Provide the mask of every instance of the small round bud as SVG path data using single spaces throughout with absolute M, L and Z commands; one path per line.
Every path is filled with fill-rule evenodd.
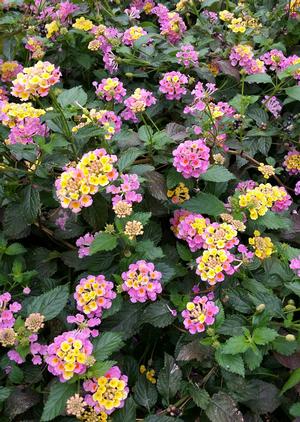
M 130 79 L 132 79 L 134 75 L 132 74 L 134 73 L 128 72 L 124 74 L 126 75 L 125 76 Z
M 288 306 L 287 304 L 284 308 L 284 310 L 289 311 L 291 312 L 296 310 L 297 309 L 296 306 L 288 304 Z
M 256 309 L 256 313 L 262 313 L 265 309 L 266 305 L 264 303 L 260 303 L 262 304 L 257 305 Z
M 291 305 L 295 305 L 295 301 L 293 299 L 289 299 L 291 300 L 288 300 L 288 304 Z
M 132 254 L 130 250 L 125 250 L 124 252 L 124 256 L 127 258 L 129 258 Z
M 220 342 L 217 340 L 216 340 L 212 343 L 212 347 L 216 349 L 218 349 L 220 346 Z
M 293 334 L 289 334 L 285 336 L 286 341 L 291 342 L 295 341 L 296 339 L 296 338 Z

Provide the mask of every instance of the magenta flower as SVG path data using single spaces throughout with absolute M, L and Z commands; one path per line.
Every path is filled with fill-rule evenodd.
M 11 299 L 11 297 L 10 293 L 6 292 L 1 295 L 0 296 L 0 329 L 8 328 L 12 328 L 14 326 L 15 320 L 15 314 L 21 310 L 22 308 L 21 304 L 17 302 L 10 303 Z
M 115 205 L 120 201 L 124 201 L 131 205 L 136 202 L 139 203 L 142 201 L 142 195 L 137 192 L 140 187 L 140 183 L 137 174 L 121 174 L 120 178 L 122 182 L 119 186 L 112 184 L 106 188 L 106 192 L 112 194 L 112 204 Z
M 215 315 L 219 313 L 219 309 L 213 301 L 209 300 L 207 296 L 195 296 L 192 302 L 187 302 L 186 308 L 181 314 L 184 319 L 183 323 L 186 329 L 192 334 L 199 333 L 205 331 L 206 326 L 212 325 L 215 321 Z
M 114 101 L 117 103 L 122 103 L 123 99 L 123 98 L 126 94 L 126 90 L 124 87 L 122 82 L 117 78 L 106 78 L 108 79 L 103 79 L 102 78 L 101 83 L 93 82 L 93 85 L 96 89 L 96 94 L 98 97 L 107 101 Z
M 146 108 L 156 103 L 156 99 L 151 92 L 141 88 L 137 88 L 132 95 L 125 100 L 124 103 L 126 107 L 124 111 L 120 115 L 126 120 L 130 120 L 135 123 L 139 122 L 137 114 L 143 112 L 147 109 Z
M 13 361 L 17 363 L 17 364 L 21 364 L 25 362 L 25 361 L 16 350 L 11 350 L 9 351 L 8 351 L 7 355 L 11 361 Z
M 40 122 L 39 118 L 31 118 L 29 117 L 18 123 L 13 127 L 12 127 L 7 140 L 6 141 L 7 144 L 25 144 L 34 143 L 34 136 L 39 136 L 46 137 L 48 132 L 46 125 Z
M 93 241 L 95 237 L 95 235 L 88 233 L 87 233 L 83 236 L 82 236 L 76 240 L 76 246 L 79 248 L 78 253 L 79 258 L 82 258 L 86 256 L 89 256 L 90 252 L 90 250 L 89 248 Z
M 287 210 L 290 206 L 292 203 L 292 199 L 290 195 L 289 195 L 284 187 L 279 187 L 279 189 L 284 192 L 285 192 L 285 196 L 280 200 L 275 201 L 271 210 L 275 212 L 283 212 Z
M 82 278 L 79 283 L 76 287 L 76 291 L 74 295 L 75 301 L 76 299 L 77 309 L 85 314 L 89 318 L 97 317 L 101 317 L 104 309 L 109 309 L 112 304 L 112 300 L 116 297 L 116 293 L 112 290 L 114 285 L 111 281 L 107 281 L 103 275 L 93 276 L 89 274 L 86 278 Z
M 161 272 L 155 270 L 155 264 L 141 260 L 134 263 L 130 265 L 128 271 L 122 273 L 123 284 L 122 285 L 123 291 L 127 291 L 130 297 L 130 301 L 133 303 L 140 302 L 144 302 L 147 300 L 155 301 L 158 294 L 162 292 L 162 287 L 160 281 L 162 277 Z
M 266 96 L 265 95 L 264 100 L 262 103 L 272 115 L 276 118 L 278 118 L 280 115 L 282 109 L 282 105 L 281 104 L 275 96 L 269 97 L 271 96 Z
M 54 342 L 48 346 L 47 353 L 45 360 L 48 365 L 48 371 L 59 378 L 60 382 L 65 382 L 70 379 L 76 374 L 82 374 L 86 372 L 89 364 L 89 357 L 91 356 L 93 348 L 92 343 L 88 340 L 88 336 L 85 332 L 77 331 L 72 331 L 66 332 L 54 338 Z
M 290 264 L 290 268 L 296 273 L 299 278 L 300 276 L 300 254 L 298 257 L 291 260 Z
M 173 71 L 165 73 L 163 77 L 159 82 L 160 87 L 159 88 L 160 92 L 165 93 L 167 100 L 181 99 L 183 95 L 187 92 L 184 86 L 188 83 L 188 79 L 185 75 L 180 72 Z
M 183 44 L 180 51 L 176 53 L 176 56 L 178 60 L 178 63 L 183 65 L 185 68 L 189 68 L 198 65 L 198 54 L 194 48 L 191 44 Z
M 186 216 L 178 223 L 176 233 L 176 237 L 186 241 L 191 251 L 194 252 L 204 247 L 204 243 L 203 234 L 206 228 L 210 224 L 210 220 L 207 218 L 205 218 L 200 214 L 191 213 Z
M 211 96 L 217 89 L 214 83 L 208 83 L 204 86 L 202 82 L 198 82 L 192 92 L 193 97 L 193 102 L 189 105 L 184 108 L 184 113 L 187 114 L 192 114 L 194 115 L 204 110 L 211 99 Z
M 183 177 L 187 179 L 192 177 L 197 178 L 202 174 L 206 172 L 209 166 L 210 148 L 205 145 L 205 140 L 200 138 L 200 139 L 192 141 L 193 140 L 189 140 L 182 143 L 173 151 L 173 165 L 179 173 L 182 173 Z
M 300 173 L 300 154 L 297 150 L 293 149 L 294 150 L 289 151 L 287 155 L 284 158 L 283 166 L 285 167 L 289 174 L 294 175 L 296 175 Z
M 281 69 L 283 63 L 286 59 L 282 51 L 276 49 L 270 50 L 272 51 L 267 52 L 260 57 L 260 61 L 261 59 L 265 64 L 265 65 L 269 66 L 271 70 L 280 70 L 280 67 Z
M 158 22 L 160 26 L 161 35 L 165 35 L 170 42 L 170 43 L 175 44 L 179 42 L 187 28 L 183 20 L 179 14 L 175 12 L 170 12 L 168 8 L 162 4 L 158 4 L 156 7 L 152 8 L 151 14 L 155 14 L 158 18 Z
M 123 35 L 122 40 L 124 44 L 132 47 L 133 46 L 135 41 L 136 41 L 143 36 L 147 35 L 147 33 L 142 27 L 134 26 L 125 31 Z
M 298 181 L 295 186 L 295 195 L 300 195 L 300 181 Z

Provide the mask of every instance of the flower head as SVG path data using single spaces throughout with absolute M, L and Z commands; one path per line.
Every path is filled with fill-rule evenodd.
M 206 172 L 209 166 L 210 149 L 205 143 L 204 139 L 193 140 L 189 140 L 182 143 L 173 151 L 173 165 L 179 173 L 182 173 L 183 177 L 187 179 L 192 177 L 197 178 L 202 174 Z
M 254 236 L 253 238 L 249 238 L 249 243 L 252 247 L 254 249 L 254 253 L 259 259 L 263 260 L 267 258 L 273 254 L 275 250 L 274 246 L 270 238 L 268 237 L 264 237 L 260 236 L 260 232 L 256 230 L 254 232 Z
M 137 88 L 132 95 L 127 98 L 124 102 L 125 106 L 126 106 L 125 110 L 120 115 L 126 120 L 130 120 L 134 122 L 134 123 L 138 122 L 137 114 L 145 111 L 147 107 L 149 107 L 156 103 L 156 99 L 151 92 L 141 88 Z
M 180 51 L 176 54 L 177 60 L 178 58 L 178 63 L 184 65 L 185 68 L 189 68 L 198 65 L 198 54 L 194 48 L 191 44 L 183 44 L 181 47 Z
M 160 92 L 165 93 L 167 100 L 175 100 L 173 99 L 179 100 L 187 92 L 185 86 L 188 82 L 188 78 L 183 74 L 179 72 L 173 71 L 165 73 L 163 77 L 159 82 L 160 87 L 159 88 Z
M 136 236 L 142 235 L 144 232 L 142 223 L 138 221 L 134 220 L 132 221 L 128 221 L 125 226 L 124 234 L 131 240 L 133 240 L 137 237 Z
M 204 331 L 206 327 L 213 324 L 215 320 L 215 316 L 219 311 L 218 305 L 217 307 L 214 302 L 208 299 L 207 296 L 198 297 L 200 296 L 195 296 L 192 302 L 188 302 L 185 309 L 181 314 L 184 319 L 184 326 L 191 334 L 195 334 Z
M 203 281 L 207 281 L 211 285 L 213 285 L 224 280 L 225 274 L 232 275 L 235 271 L 234 267 L 231 265 L 234 260 L 234 256 L 228 251 L 223 249 L 211 248 L 203 252 L 202 256 L 198 257 L 196 261 L 198 263 L 196 273 L 200 276 Z
M 124 32 L 122 40 L 124 44 L 129 46 L 133 46 L 135 41 L 136 41 L 143 36 L 147 35 L 147 33 L 142 27 L 134 26 L 128 29 Z
M 23 70 L 23 66 L 16 61 L 2 61 L 1 59 L 0 64 L 0 71 L 1 81 L 4 82 L 10 82 Z
M 157 297 L 157 294 L 161 293 L 162 287 L 160 281 L 163 275 L 158 271 L 156 271 L 153 263 L 148 262 L 141 260 L 134 263 L 130 265 L 128 271 L 122 273 L 123 284 L 122 285 L 123 291 L 127 291 L 130 297 L 131 302 L 135 303 L 138 302 L 145 302 L 146 300 L 150 300 L 155 301 Z
M 70 415 L 76 416 L 76 418 L 81 419 L 81 417 L 85 409 L 86 404 L 83 398 L 79 394 L 75 394 L 75 395 L 70 397 L 67 401 L 66 406 L 67 414 Z
M 117 103 L 121 103 L 123 100 L 123 98 L 126 94 L 126 90 L 124 87 L 122 82 L 117 78 L 106 78 L 108 79 L 103 79 L 102 78 L 101 83 L 97 84 L 97 82 L 92 83 L 96 89 L 96 94 L 98 97 L 107 101 L 114 101 Z
M 294 150 L 290 151 L 289 151 L 287 155 L 284 158 L 283 166 L 285 167 L 289 174 L 294 175 L 296 175 L 300 173 L 300 154 L 298 151 Z
M 39 313 L 32 313 L 26 318 L 25 322 L 25 326 L 29 331 L 33 333 L 37 333 L 38 331 L 44 327 L 44 322 L 45 318 L 44 315 L 43 315 Z

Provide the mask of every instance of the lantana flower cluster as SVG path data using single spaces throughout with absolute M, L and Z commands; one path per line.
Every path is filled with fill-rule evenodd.
M 92 196 L 98 192 L 99 187 L 104 187 L 117 178 L 118 173 L 113 165 L 117 160 L 116 155 L 109 155 L 104 148 L 100 148 L 85 154 L 78 163 L 76 167 L 68 167 L 55 182 L 56 192 L 58 198 L 63 208 L 69 208 L 76 213 L 80 212 L 83 207 L 89 207 L 93 201 Z
M 23 66 L 19 63 L 16 61 L 4 61 L 0 59 L 0 73 L 1 81 L 4 82 L 10 82 L 23 70 Z
M 122 277 L 123 281 L 122 287 L 123 291 L 128 292 L 130 299 L 132 303 L 140 302 L 144 302 L 148 300 L 155 301 L 158 294 L 162 292 L 162 286 L 160 281 L 162 277 L 161 272 L 157 271 L 153 263 L 144 260 L 140 260 L 136 262 L 129 265 L 128 271 L 122 273 Z
M 181 314 L 184 319 L 183 323 L 186 329 L 192 334 L 199 333 L 205 331 L 206 326 L 212 325 L 215 321 L 215 315 L 218 315 L 219 309 L 211 299 L 207 296 L 195 296 L 194 299 L 186 304 L 186 308 Z
M 181 173 L 183 177 L 187 179 L 192 177 L 197 178 L 202 174 L 206 172 L 209 166 L 210 148 L 205 144 L 205 139 L 201 139 L 195 140 L 189 140 L 182 143 L 173 151 L 173 158 L 174 156 L 173 164 L 177 171 Z
M 121 174 L 120 177 L 120 185 L 112 184 L 106 188 L 106 192 L 112 194 L 112 200 L 113 208 L 115 212 L 119 217 L 123 217 L 131 214 L 133 204 L 142 202 L 142 195 L 136 192 L 140 189 L 140 183 L 137 174 Z M 128 211 L 126 214 L 122 213 L 121 210 Z
M 250 75 L 252 74 L 265 73 L 265 69 L 264 62 L 259 59 L 255 59 L 253 49 L 250 45 L 244 44 L 240 44 L 233 47 L 230 54 L 230 61 L 233 66 L 239 65 L 246 74 Z
M 293 150 L 288 152 L 284 159 L 283 166 L 285 167 L 289 174 L 293 175 L 297 175 L 300 174 L 300 152 L 296 151 L 298 150 Z
M 13 96 L 17 97 L 21 99 L 21 101 L 26 101 L 30 98 L 43 97 L 48 95 L 50 88 L 54 85 L 59 82 L 61 75 L 59 68 L 55 68 L 53 64 L 47 61 L 45 62 L 39 61 L 33 67 L 24 68 L 22 72 L 18 73 L 17 77 L 12 81 L 13 87 L 11 92 Z
M 159 82 L 160 87 L 159 88 L 160 92 L 164 93 L 166 95 L 166 99 L 171 100 L 177 100 L 181 99 L 183 95 L 187 93 L 185 86 L 188 82 L 188 78 L 180 72 L 176 71 L 167 72 Z
M 151 92 L 142 88 L 137 88 L 132 95 L 127 98 L 124 102 L 125 107 L 126 106 L 125 110 L 122 111 L 121 115 L 124 120 L 129 120 L 135 123 L 139 121 L 138 117 L 138 113 L 142 113 L 146 111 L 147 108 L 156 103 L 156 99 Z
M 112 101 L 112 100 L 117 103 L 122 103 L 124 95 L 125 97 L 126 95 L 126 90 L 124 87 L 122 82 L 117 78 L 107 78 L 101 80 L 101 83 L 93 82 L 93 84 L 96 89 L 96 94 L 98 97 L 107 101 Z

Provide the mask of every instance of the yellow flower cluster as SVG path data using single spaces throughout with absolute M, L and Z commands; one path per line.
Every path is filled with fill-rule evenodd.
M 156 384 L 155 371 L 156 370 L 152 369 L 147 370 L 145 366 L 146 365 L 141 365 L 140 368 L 140 372 L 141 374 L 145 374 L 147 380 L 151 382 L 152 384 Z
M 259 167 L 258 165 L 258 170 L 261 172 L 265 179 L 269 179 L 271 176 L 275 175 L 275 170 L 273 166 L 269 165 L 265 165 L 264 163 L 260 163 Z
M 72 26 L 73 26 L 73 28 L 85 31 L 88 31 L 92 29 L 94 25 L 92 21 L 89 20 L 84 18 L 85 17 L 79 17 L 81 18 L 77 18 L 75 22 Z
M 15 103 L 3 102 L 0 107 L 0 112 L 3 113 L 1 123 L 6 126 L 10 128 L 14 127 L 17 123 L 28 117 L 35 118 L 39 117 L 45 114 L 45 111 L 41 109 L 37 109 L 33 107 L 31 102 L 19 104 L 20 103 Z
M 125 390 L 126 384 L 124 381 L 114 377 L 109 379 L 102 375 L 97 381 L 98 387 L 96 391 L 93 395 L 93 400 L 97 401 L 102 409 L 102 406 L 106 410 L 111 410 L 114 408 L 118 408 L 123 400 L 127 398 L 127 393 Z
M 248 189 L 245 194 L 239 195 L 239 203 L 240 207 L 248 209 L 252 220 L 256 220 L 260 216 L 266 215 L 267 210 L 271 208 L 276 201 L 283 199 L 286 193 L 277 186 L 273 186 L 268 183 L 266 184 L 261 184 L 253 189 Z
M 254 232 L 254 236 L 253 238 L 249 238 L 249 244 L 253 247 L 255 255 L 262 260 L 263 260 L 271 256 L 274 251 L 274 246 L 270 238 L 268 237 L 261 237 L 259 231 L 255 230 Z
M 239 17 L 237 18 L 233 16 L 235 15 L 227 10 L 224 10 L 219 12 L 219 17 L 220 19 L 228 24 L 228 28 L 232 30 L 232 32 L 237 33 L 244 33 L 248 27 L 249 28 L 255 29 L 261 27 L 261 24 L 254 18 L 248 15 L 244 15 L 243 17 Z
M 228 28 L 232 30 L 232 32 L 237 33 L 243 33 L 245 32 L 247 28 L 246 23 L 242 18 L 233 18 L 228 25 Z
M 186 201 L 190 199 L 189 190 L 185 185 L 184 183 L 178 183 L 180 184 L 176 186 L 175 189 L 167 191 L 167 196 L 172 199 L 170 200 L 175 204 L 181 204 Z
M 60 32 L 60 29 L 59 22 L 58 22 L 55 20 L 50 23 L 45 25 L 45 27 L 46 31 L 47 29 L 46 38 L 51 38 L 55 35 Z
M 128 34 L 131 40 L 134 41 L 138 40 L 140 38 L 144 35 L 145 35 L 145 32 L 142 27 L 133 26 L 128 30 Z
M 92 150 L 84 155 L 78 164 L 77 168 L 81 170 L 86 178 L 88 185 L 94 186 L 106 186 L 109 182 L 109 175 L 114 169 L 112 163 L 116 160 L 112 160 L 111 156 L 107 155 L 103 152 L 99 155 Z
M 67 341 L 62 342 L 59 349 L 55 354 L 61 359 L 60 363 L 63 367 L 63 373 L 62 375 L 65 380 L 67 380 L 73 377 L 75 368 L 77 364 L 85 365 L 87 361 L 87 357 L 86 353 L 82 352 L 83 344 L 81 340 L 70 337 Z
M 198 264 L 196 272 L 200 276 L 203 281 L 207 281 L 211 285 L 224 280 L 224 276 L 223 271 L 230 273 L 231 268 L 230 263 L 234 259 L 229 252 L 223 249 L 212 248 L 204 251 L 201 257 L 197 258 L 197 264 Z
M 204 236 L 205 242 L 208 246 L 208 248 L 216 248 L 221 249 L 225 248 L 228 243 L 236 238 L 237 232 L 233 226 L 227 223 L 221 223 L 220 225 L 216 225 L 212 224 L 208 226 L 205 232 Z

